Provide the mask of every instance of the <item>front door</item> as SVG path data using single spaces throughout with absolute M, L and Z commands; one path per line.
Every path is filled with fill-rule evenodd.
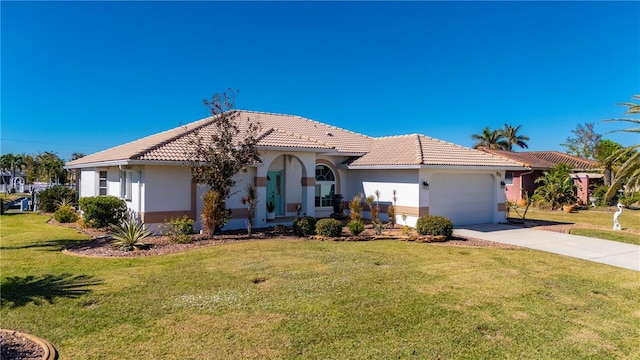
M 268 171 L 267 178 L 267 202 L 272 202 L 275 204 L 275 208 L 274 213 L 277 215 L 283 215 L 282 196 L 282 171 Z

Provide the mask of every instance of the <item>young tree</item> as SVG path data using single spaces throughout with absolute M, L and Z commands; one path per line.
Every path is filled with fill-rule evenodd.
M 575 137 L 568 137 L 565 143 L 560 145 L 567 148 L 567 152 L 568 154 L 589 159 L 595 159 L 595 146 L 600 140 L 602 136 L 601 134 L 597 134 L 594 129 L 594 123 L 587 123 L 583 124 L 578 124 L 575 130 L 571 130 Z
M 523 125 L 519 125 L 516 127 L 506 124 L 504 124 L 504 129 L 498 130 L 501 136 L 505 138 L 507 145 L 506 150 L 513 151 L 513 146 L 516 145 L 522 148 L 528 148 L 528 144 L 525 142 L 530 140 L 529 136 L 521 135 L 517 135 Z
M 204 104 L 212 115 L 209 125 L 191 133 L 186 151 L 190 171 L 194 180 L 201 184 L 205 184 L 218 193 L 218 197 L 215 202 L 216 211 L 210 211 L 206 213 L 219 218 L 206 220 L 204 224 L 212 224 L 215 228 L 207 230 L 210 235 L 218 231 L 226 224 L 230 217 L 229 211 L 226 207 L 226 201 L 235 183 L 234 177 L 241 172 L 246 172 L 248 166 L 261 161 L 256 147 L 257 137 L 260 125 L 249 118 L 240 119 L 238 112 L 233 110 L 236 92 L 228 88 L 226 92 L 216 94 L 209 100 L 203 100 Z
M 509 148 L 508 141 L 504 139 L 504 137 L 501 131 L 495 130 L 491 130 L 486 126 L 481 134 L 472 134 L 471 138 L 477 142 L 473 146 L 474 149 L 477 149 L 481 147 L 486 147 L 492 149 L 505 150 Z

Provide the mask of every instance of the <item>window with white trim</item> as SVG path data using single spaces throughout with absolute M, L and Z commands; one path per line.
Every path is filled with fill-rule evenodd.
M 505 174 L 505 179 L 504 181 L 506 185 L 513 185 L 513 181 L 514 173 L 510 171 L 506 171 Z
M 107 176 L 107 171 L 99 171 L 98 195 L 102 196 L 106 196 L 107 194 L 108 185 Z
M 132 172 L 126 171 L 122 171 L 120 172 L 120 176 L 121 198 L 128 201 L 132 200 L 132 185 L 131 178 Z
M 329 207 L 333 205 L 333 198 L 335 194 L 335 190 L 336 186 L 335 176 L 333 172 L 328 166 L 324 165 L 316 165 L 316 174 L 315 197 L 315 207 Z

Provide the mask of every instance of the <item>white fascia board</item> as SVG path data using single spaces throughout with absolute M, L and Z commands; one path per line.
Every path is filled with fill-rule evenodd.
M 517 171 L 530 170 L 530 167 L 518 166 L 467 166 L 445 165 L 423 165 L 422 168 L 431 169 L 444 169 L 467 170 L 479 170 L 500 171 Z
M 381 165 L 359 166 L 355 166 L 345 165 L 346 168 L 352 170 L 373 170 L 406 169 L 440 169 L 463 170 L 479 170 L 498 171 L 502 170 L 511 171 L 516 171 L 529 170 L 529 168 L 523 167 L 514 166 L 510 167 L 488 166 L 463 166 L 441 165 Z
M 86 163 L 76 165 L 66 166 L 63 168 L 68 169 L 76 169 L 87 168 L 106 167 L 121 166 L 144 165 L 157 165 L 180 166 L 185 166 L 187 162 L 181 161 L 163 161 L 141 160 L 130 160 L 127 159 L 123 160 L 118 160 Z
M 350 170 L 379 170 L 402 169 L 419 169 L 425 167 L 421 165 L 377 165 L 357 166 L 345 165 L 346 168 Z
M 335 149 L 314 148 L 302 147 L 288 147 L 284 146 L 280 147 L 272 146 L 256 146 L 256 149 L 265 151 L 269 151 L 296 152 L 301 152 L 322 153 L 326 153 L 333 152 Z

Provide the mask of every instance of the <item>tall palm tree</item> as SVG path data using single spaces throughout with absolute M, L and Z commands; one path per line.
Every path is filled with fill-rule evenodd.
M 626 194 L 632 194 L 640 189 L 640 151 L 640 144 L 636 144 L 629 147 L 618 150 L 611 155 L 611 161 L 618 161 L 626 159 L 617 172 L 609 189 L 605 195 L 606 200 L 610 200 L 620 188 L 626 185 L 625 190 Z M 618 104 L 628 107 L 623 115 L 636 115 L 640 114 L 640 105 L 632 102 L 624 102 Z M 615 119 L 604 120 L 604 122 L 627 122 L 640 125 L 640 119 L 632 118 L 617 118 Z M 640 127 L 632 128 L 613 131 L 614 132 L 629 132 L 640 133 Z M 635 95 L 631 98 L 640 100 L 640 95 Z
M 474 149 L 477 149 L 481 147 L 486 147 L 492 149 L 504 150 L 508 149 L 509 144 L 504 138 L 500 131 L 496 130 L 490 130 L 487 126 L 483 130 L 482 134 L 472 134 L 471 138 L 477 142 L 473 146 Z
M 524 141 L 528 141 L 531 139 L 527 136 L 523 135 L 518 135 L 518 132 L 523 125 L 519 125 L 516 127 L 506 124 L 504 124 L 504 129 L 499 130 L 500 134 L 504 137 L 508 145 L 506 150 L 513 151 L 513 146 L 516 145 L 522 148 L 528 148 L 528 144 Z

